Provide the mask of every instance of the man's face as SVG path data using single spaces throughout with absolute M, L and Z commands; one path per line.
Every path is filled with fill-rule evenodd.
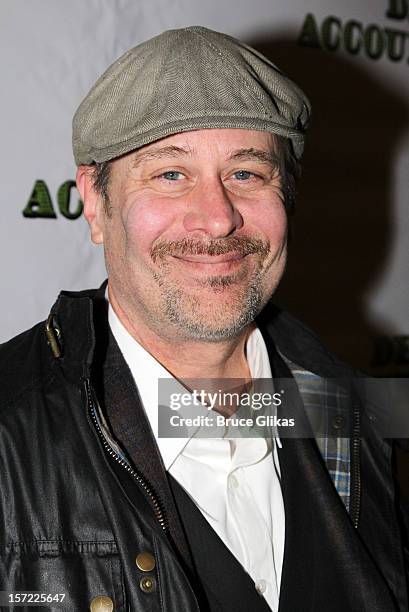
M 284 271 L 286 252 L 287 222 L 273 136 L 264 132 L 234 129 L 206 129 L 172 135 L 115 160 L 111 167 L 109 188 L 110 214 L 105 214 L 101 199 L 96 198 L 94 207 L 85 201 L 85 212 L 92 229 L 93 240 L 104 244 L 110 288 L 121 308 L 131 321 L 143 321 L 162 337 L 191 340 L 216 341 L 230 338 L 240 333 L 257 315 L 273 293 Z

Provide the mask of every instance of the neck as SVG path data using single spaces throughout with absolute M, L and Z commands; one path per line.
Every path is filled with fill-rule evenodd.
M 232 378 L 238 378 L 250 380 L 251 376 L 246 357 L 246 342 L 249 335 L 256 326 L 254 322 L 246 327 L 239 336 L 219 342 L 214 342 L 180 339 L 176 336 L 169 339 L 164 336 L 159 336 L 142 318 L 128 315 L 119 303 L 110 287 L 109 296 L 110 303 L 117 316 L 130 335 L 141 345 L 175 377 L 180 379 L 187 378 L 217 379 Z

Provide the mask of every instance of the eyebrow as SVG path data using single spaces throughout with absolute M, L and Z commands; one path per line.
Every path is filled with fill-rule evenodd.
M 132 166 L 135 167 L 146 161 L 165 158 L 174 158 L 190 156 L 195 152 L 191 149 L 187 149 L 173 145 L 162 147 L 149 150 L 137 152 L 132 162 Z M 271 151 L 267 151 L 253 148 L 243 148 L 231 152 L 227 159 L 230 161 L 254 161 L 270 165 L 276 167 L 280 165 L 280 160 L 277 154 Z
M 159 148 L 155 148 L 147 151 L 141 151 L 136 153 L 131 166 L 135 167 L 139 166 L 142 162 L 151 160 L 164 158 L 171 157 L 176 158 L 182 156 L 187 156 L 191 154 L 190 150 L 179 147 L 172 145 Z
M 245 149 L 240 149 L 235 151 L 231 153 L 228 159 L 230 160 L 247 161 L 254 161 L 262 163 L 267 163 L 275 167 L 280 165 L 280 160 L 277 154 L 271 151 L 267 151 L 258 149 L 250 148 Z

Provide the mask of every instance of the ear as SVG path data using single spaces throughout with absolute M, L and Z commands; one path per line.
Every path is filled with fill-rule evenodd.
M 92 172 L 94 170 L 89 166 L 83 165 L 78 167 L 76 177 L 77 188 L 84 204 L 84 215 L 90 227 L 92 241 L 96 244 L 103 244 L 104 238 L 103 232 L 104 226 L 104 215 L 105 217 L 104 204 L 101 195 L 95 191 Z

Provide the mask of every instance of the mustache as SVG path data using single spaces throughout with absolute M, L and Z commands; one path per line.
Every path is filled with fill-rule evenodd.
M 270 242 L 265 240 L 235 236 L 237 237 L 228 237 L 221 240 L 211 240 L 206 242 L 198 241 L 191 239 L 183 239 L 179 241 L 161 241 L 152 247 L 150 251 L 151 257 L 155 263 L 159 260 L 163 260 L 166 256 L 195 255 L 220 255 L 232 252 L 239 254 L 243 256 L 250 254 L 259 253 L 265 258 L 270 250 Z

